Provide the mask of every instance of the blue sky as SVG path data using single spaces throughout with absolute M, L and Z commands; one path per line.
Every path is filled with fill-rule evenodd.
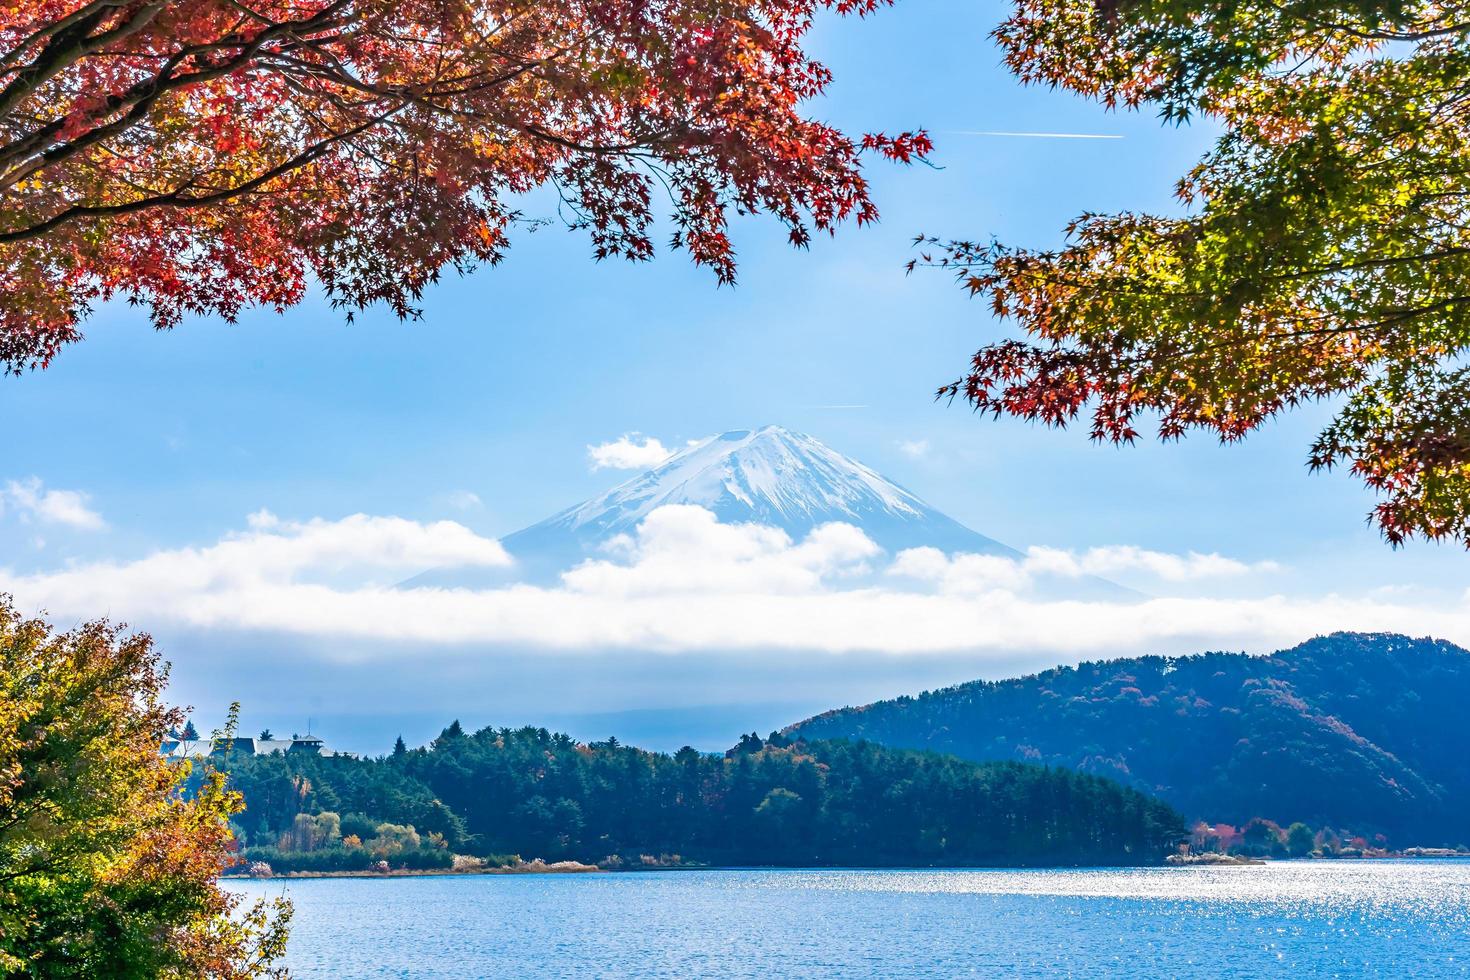
M 877 650 L 793 658 L 727 651 L 538 651 L 535 642 L 499 643 L 494 652 L 418 636 L 374 643 L 270 626 L 141 620 L 125 597 L 103 609 L 69 609 L 65 592 L 39 587 L 65 570 L 195 552 L 251 530 L 246 516 L 264 510 L 288 526 L 367 514 L 425 526 L 446 519 L 489 541 L 616 483 L 619 473 L 589 467 L 588 448 L 636 431 L 673 445 L 729 429 L 776 423 L 808 433 L 880 470 L 971 527 L 1020 548 L 1086 549 L 1123 545 L 1178 555 L 1220 553 L 1253 570 L 1215 582 L 1138 584 L 1155 592 L 1312 603 L 1328 596 L 1406 604 L 1383 621 L 1400 630 L 1422 609 L 1426 631 L 1455 632 L 1469 575 L 1462 549 L 1419 544 L 1392 552 L 1363 521 L 1373 499 L 1347 476 L 1307 474 L 1304 450 L 1331 407 L 1322 405 L 1275 422 L 1244 445 L 1222 448 L 1205 439 L 1120 450 L 1088 444 L 1083 434 L 976 420 L 963 408 L 933 403 L 931 391 L 960 374 L 971 351 L 1006 331 L 939 272 L 903 273 L 915 233 L 1054 245 L 1066 220 L 1085 210 L 1172 209 L 1172 184 L 1210 142 L 1209 127 L 1164 128 L 1150 115 L 1118 115 L 1060 93 L 1017 87 L 985 35 L 1004 13 L 1000 5 L 904 0 L 867 21 L 823 19 L 812 47 L 837 73 L 829 99 L 812 110 L 853 132 L 926 126 L 937 140 L 936 168 L 870 167 L 883 222 L 793 252 L 777 226 L 756 220 L 736 225 L 741 285 L 723 290 L 679 253 L 642 266 L 591 262 L 586 238 L 553 227 L 520 237 L 503 266 L 444 282 L 425 296 L 423 322 L 405 324 L 372 310 L 350 325 L 318 299 L 280 316 L 254 313 L 235 326 L 198 320 L 162 336 L 126 307 L 103 308 L 51 370 L 0 383 L 0 417 L 8 422 L 0 485 L 0 574 L 12 577 L 21 604 L 44 602 L 60 618 L 113 614 L 155 633 L 175 663 L 176 694 L 212 719 L 232 696 L 245 700 L 245 723 L 302 728 L 308 713 L 350 745 L 371 749 L 398 733 L 425 737 L 456 714 L 473 723 L 545 720 L 581 735 L 718 745 L 726 734 L 791 721 L 807 710 L 1080 657 L 1093 650 L 1022 641 L 913 657 Z M 1250 639 L 1204 629 L 1198 638 L 1118 640 L 1107 653 Z M 1096 134 L 1108 140 L 973 135 L 991 131 Z M 422 547 L 483 547 L 423 538 Z

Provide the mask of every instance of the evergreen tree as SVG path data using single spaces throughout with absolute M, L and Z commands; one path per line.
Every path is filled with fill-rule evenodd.
M 452 724 L 426 749 L 409 752 L 399 739 L 389 758 L 316 757 L 297 753 L 232 759 L 231 784 L 244 795 L 248 808 L 236 818 L 251 843 L 289 839 L 298 814 L 341 813 L 340 834 L 363 842 L 364 848 L 318 848 L 311 857 L 247 849 L 247 858 L 268 860 L 278 871 L 366 867 L 379 825 L 415 829 L 422 842 L 391 857 L 409 866 L 438 867 L 452 852 L 597 862 L 613 854 L 638 863 L 644 855 L 679 855 L 685 861 L 718 864 L 941 866 L 1158 863 L 1184 835 L 1182 820 L 1167 805 L 1101 777 L 1013 762 L 972 763 L 948 756 L 892 749 L 865 742 L 815 742 L 785 735 L 766 743 L 751 733 L 729 755 L 708 755 L 687 747 L 672 755 L 643 751 L 612 739 L 584 745 L 541 728 L 464 730 Z

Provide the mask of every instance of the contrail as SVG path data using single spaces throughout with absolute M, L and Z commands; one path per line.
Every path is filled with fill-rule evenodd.
M 958 135 L 1001 137 L 1065 139 L 1089 139 L 1112 140 L 1124 139 L 1123 135 L 1106 134 L 1064 133 L 1036 132 L 1001 131 L 944 131 L 950 134 Z

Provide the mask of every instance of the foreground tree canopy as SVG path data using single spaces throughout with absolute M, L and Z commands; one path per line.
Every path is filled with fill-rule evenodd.
M 939 392 L 965 399 L 978 411 L 1065 425 L 1086 411 L 1094 439 L 1134 441 L 1143 415 L 1157 414 L 1166 440 L 1199 428 L 1236 441 L 1281 411 L 1317 398 L 1341 399 L 1342 408 L 1309 451 L 1313 469 L 1345 464 L 1381 495 L 1372 519 L 1394 545 L 1413 537 L 1470 539 L 1470 375 L 1460 361 L 1470 341 L 1470 233 L 1466 212 L 1470 149 L 1470 9 L 1465 4 L 1247 0 L 1018 0 L 1013 16 L 996 32 L 1011 67 L 1026 82 L 1059 86 L 1118 107 L 1153 106 L 1170 122 L 1205 115 L 1225 128 L 1216 146 L 1177 186 L 1187 217 L 1085 214 L 1069 225 L 1065 247 L 1047 252 L 980 242 L 922 240 L 920 261 L 953 268 L 971 293 L 987 295 L 996 315 L 1015 319 L 1026 336 L 979 350 L 967 376 Z
M 218 772 L 195 773 L 187 800 L 181 791 L 191 774 L 188 764 L 172 766 L 159 755 L 160 741 L 183 722 L 181 713 L 162 704 L 163 673 L 149 639 L 96 623 L 59 635 L 41 621 L 21 619 L 7 598 L 0 595 L 0 975 L 43 978 L 144 977 L 233 979 L 285 975 L 273 965 L 284 944 L 285 916 L 260 905 L 235 917 L 236 900 L 217 887 L 218 874 L 235 860 L 228 820 L 242 805 Z
M 91 305 L 117 295 L 147 306 L 158 327 L 174 326 L 186 313 L 233 317 L 253 303 L 282 309 L 299 301 L 312 276 L 348 310 L 382 302 L 403 317 L 441 269 L 499 260 L 518 216 L 506 199 L 542 184 L 556 186 L 566 220 L 589 231 L 597 257 L 649 258 L 656 196 L 670 202 L 674 243 L 727 283 L 735 274 L 726 216 L 765 211 L 784 224 L 797 245 L 849 218 L 863 223 L 877 216 L 859 169 L 864 149 L 904 161 L 929 149 L 924 133 L 852 138 L 799 114 L 798 103 L 823 91 L 830 74 L 800 47 L 818 7 L 862 15 L 886 0 L 22 0 L 0 0 L 0 369 L 43 365 L 74 339 Z

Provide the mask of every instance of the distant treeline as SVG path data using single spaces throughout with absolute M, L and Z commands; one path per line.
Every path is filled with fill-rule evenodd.
M 864 742 L 810 742 L 748 736 L 723 758 L 685 748 L 672 755 L 644 751 L 609 740 L 586 745 L 540 728 L 486 729 L 469 734 L 456 721 L 426 748 L 408 749 L 400 741 L 391 755 L 376 759 L 321 757 L 303 752 L 220 760 L 247 801 L 235 827 L 250 859 L 271 861 L 275 870 L 343 870 L 386 858 L 394 866 L 445 867 L 453 854 L 604 862 L 611 857 L 636 865 L 658 862 L 803 866 L 940 866 L 1157 864 L 1186 834 L 1181 817 L 1167 805 L 1102 777 L 1012 762 L 974 763 L 942 755 L 891 749 Z

